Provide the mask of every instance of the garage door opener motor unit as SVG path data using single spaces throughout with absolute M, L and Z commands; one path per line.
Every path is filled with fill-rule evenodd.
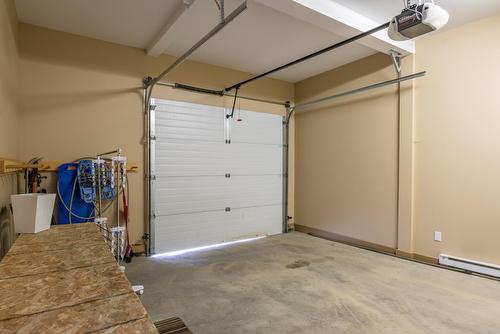
M 408 1 L 408 6 L 398 15 L 391 20 L 388 32 L 391 39 L 401 41 L 415 38 L 424 34 L 440 29 L 446 25 L 449 19 L 449 15 L 447 11 L 435 4 L 434 1 L 423 3 L 419 0 L 418 4 L 410 5 L 410 1 Z

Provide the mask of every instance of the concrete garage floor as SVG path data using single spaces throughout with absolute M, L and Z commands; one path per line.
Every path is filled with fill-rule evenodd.
M 173 257 L 153 258 L 136 258 L 127 266 L 126 273 L 133 284 L 138 283 L 145 285 L 145 292 L 141 299 L 154 321 L 174 316 L 180 316 L 195 334 L 226 333 L 396 333 L 500 333 L 500 282 L 420 264 L 293 232 L 288 234 L 270 237 L 247 243 Z

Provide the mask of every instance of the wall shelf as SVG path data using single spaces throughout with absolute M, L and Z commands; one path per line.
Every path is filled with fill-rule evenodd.
M 37 168 L 41 172 L 57 172 L 57 168 L 61 165 L 65 163 L 61 161 L 43 161 L 38 164 L 29 164 L 25 162 L 13 159 L 4 158 L 0 158 L 0 175 L 16 173 L 20 173 L 27 169 Z M 127 172 L 135 173 L 139 171 L 139 164 L 135 162 L 127 162 Z

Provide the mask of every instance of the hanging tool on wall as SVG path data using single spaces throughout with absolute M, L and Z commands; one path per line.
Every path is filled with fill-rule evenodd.
M 84 160 L 80 160 L 78 164 L 77 175 L 78 184 L 80 189 L 80 195 L 82 200 L 86 203 L 93 203 L 96 199 L 96 171 L 94 161 L 86 159 Z
M 58 166 L 58 175 L 56 188 L 58 197 L 58 224 L 68 224 L 86 222 L 90 221 L 95 218 L 94 207 L 93 202 L 89 203 L 84 201 L 81 196 L 77 195 L 78 176 L 77 173 L 79 165 L 75 162 L 68 163 Z
M 115 181 L 115 163 L 110 159 L 106 159 L 99 157 L 85 157 L 77 159 L 71 163 L 61 165 L 58 169 L 58 178 L 57 187 L 59 202 L 59 224 L 76 223 L 92 221 L 101 223 L 105 218 L 101 216 L 110 208 L 116 197 L 117 191 Z M 101 208 L 101 201 L 105 201 L 106 205 Z
M 133 252 L 131 244 L 130 246 L 129 231 L 128 225 L 129 221 L 129 207 L 128 203 L 129 197 L 128 199 L 129 194 L 128 189 L 128 181 L 127 184 L 127 192 L 123 191 L 122 193 L 123 205 L 123 212 L 125 224 L 126 232 L 126 245 L 124 255 L 124 260 L 126 263 L 130 263 L 134 255 Z
M 43 179 L 47 179 L 47 176 L 43 176 L 41 175 L 37 166 L 43 158 L 41 157 L 35 157 L 28 161 L 26 165 L 31 167 L 25 169 L 25 193 L 47 193 L 46 189 L 40 188 Z

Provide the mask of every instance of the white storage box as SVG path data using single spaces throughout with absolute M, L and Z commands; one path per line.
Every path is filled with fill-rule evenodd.
M 50 228 L 52 214 L 53 212 L 55 200 L 55 194 L 30 193 L 32 194 L 27 194 L 11 195 L 13 210 L 15 233 L 36 233 Z

